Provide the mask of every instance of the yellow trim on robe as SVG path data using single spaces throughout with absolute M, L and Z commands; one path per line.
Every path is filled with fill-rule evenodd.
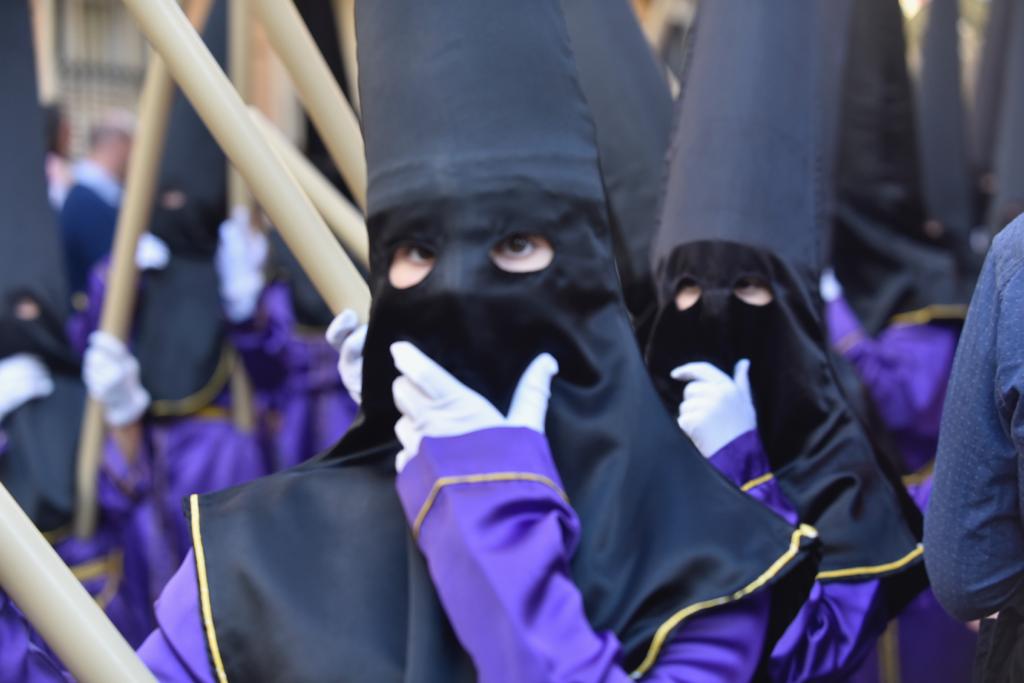
M 898 314 L 890 317 L 889 325 L 923 325 L 935 320 L 963 320 L 966 316 L 968 306 L 961 304 L 934 304 L 918 309 Z
M 569 500 L 567 494 L 550 479 L 539 474 L 519 472 L 499 472 L 495 473 L 441 477 L 435 482 L 415 519 L 412 530 L 414 539 L 418 539 L 421 527 L 434 504 L 442 489 L 448 486 L 458 485 L 514 481 L 524 481 L 542 484 L 552 489 L 568 504 Z
M 751 480 L 742 485 L 740 489 L 743 492 L 747 492 L 765 483 L 774 479 L 774 474 L 770 472 Z
M 819 572 L 816 577 L 817 580 L 826 580 L 840 578 L 858 577 L 885 573 L 902 568 L 923 555 L 924 549 L 923 544 L 918 544 L 915 549 L 903 557 L 895 561 L 881 565 L 856 567 Z
M 154 400 L 149 407 L 149 414 L 154 417 L 178 417 L 191 415 L 210 405 L 227 385 L 234 367 L 238 359 L 236 354 L 230 346 L 224 343 L 218 362 L 210 379 L 206 384 L 194 393 L 181 399 L 170 399 Z
M 701 611 L 735 601 L 747 596 L 765 585 L 781 571 L 799 552 L 802 538 L 814 539 L 818 536 L 817 530 L 808 524 L 801 524 L 792 534 L 789 548 L 764 572 L 748 585 L 732 594 L 695 603 L 675 613 L 657 629 L 645 658 L 638 668 L 631 674 L 632 678 L 639 679 L 653 667 L 663 647 L 673 630 L 686 619 Z
M 202 617 L 213 666 L 219 683 L 229 683 L 227 678 L 217 640 L 213 618 L 209 586 L 206 570 L 205 556 L 200 529 L 200 517 L 198 495 L 193 493 L 189 498 L 191 515 L 191 526 L 193 545 L 197 569 Z

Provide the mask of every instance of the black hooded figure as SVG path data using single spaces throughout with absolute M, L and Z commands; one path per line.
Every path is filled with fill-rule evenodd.
M 972 164 L 975 181 L 975 219 L 977 224 L 984 223 L 995 186 L 994 179 L 994 163 L 1005 79 L 1007 54 L 1013 8 L 1018 3 L 1013 0 L 991 0 L 981 53 L 976 74 L 975 94 L 970 123 Z
M 1024 7 L 1015 2 L 1012 12 L 1007 58 L 995 157 L 994 194 L 989 210 L 988 224 L 993 235 L 997 233 L 1024 211 Z
M 365 353 L 362 415 L 335 449 L 299 467 L 232 490 L 191 499 L 190 509 L 209 648 L 231 681 L 473 681 L 476 673 L 448 623 L 395 492 L 396 419 L 390 388 L 397 374 L 388 350 L 393 341 L 408 340 L 504 412 L 523 369 L 543 350 L 555 355 L 560 365 L 548 408 L 546 433 L 557 467 L 583 530 L 570 570 L 594 630 L 614 633 L 622 644 L 622 668 L 642 673 L 656 660 L 664 639 L 685 615 L 767 585 L 782 625 L 804 598 L 813 570 L 806 527 L 796 531 L 738 491 L 713 471 L 665 414 L 645 371 L 618 287 L 590 116 L 579 89 L 560 1 L 375 0 L 358 5 L 361 99 L 368 160 L 372 306 Z M 556 250 L 547 268 L 527 275 L 500 271 L 488 257 L 493 246 L 522 232 L 544 235 Z M 395 250 L 412 242 L 435 253 L 434 267 L 421 282 L 402 290 L 391 285 L 387 274 Z
M 884 470 L 841 392 L 831 363 L 817 289 L 825 221 L 822 165 L 826 150 L 820 138 L 827 125 L 820 104 L 830 60 L 819 58 L 818 28 L 825 25 L 824 3 L 795 0 L 753 4 L 739 0 L 718 0 L 702 4 L 673 145 L 669 182 L 653 253 L 660 308 L 647 352 L 648 365 L 667 405 L 675 412 L 683 396 L 683 385 L 670 377 L 672 370 L 687 363 L 708 362 L 730 375 L 739 361 L 747 358 L 758 432 L 775 478 L 803 521 L 817 527 L 824 548 L 819 581 L 863 581 L 882 578 L 892 615 L 925 586 L 920 540 L 920 518 L 897 481 Z M 750 289 L 769 293 L 768 298 L 743 298 Z
M 964 301 L 968 300 L 982 262 L 971 246 L 971 234 L 975 224 L 973 186 L 967 138 L 967 124 L 961 82 L 961 66 L 958 24 L 960 14 L 957 0 L 932 0 L 922 48 L 922 66 L 916 90 L 916 104 L 919 159 L 925 204 L 932 231 L 940 235 L 939 241 L 952 253 L 957 263 L 959 279 L 964 288 Z
M 73 505 L 75 458 L 84 397 L 78 365 L 66 335 L 68 291 L 55 216 L 47 200 L 43 116 L 37 100 L 31 26 L 26 2 L 7 2 L 0 11 L 0 30 L 4 57 L 0 62 L 0 91 L 5 95 L 0 113 L 0 131 L 4 153 L 0 167 L 0 190 L 4 209 L 0 227 L 0 361 L 25 353 L 41 360 L 52 380 L 53 391 L 19 406 L 0 422 L 0 479 L 41 531 L 52 531 L 69 523 Z
M 227 214 L 227 160 L 187 100 L 178 92 L 173 103 L 150 230 L 168 246 L 171 256 L 165 268 L 145 271 L 135 314 L 133 350 L 140 363 L 142 383 L 153 399 L 148 411 L 152 417 L 175 417 L 193 414 L 209 406 L 227 386 L 236 356 L 228 344 L 214 259 L 218 244 L 218 229 Z M 203 36 L 219 63 L 225 63 L 227 47 L 227 10 L 224 2 L 217 2 L 211 12 Z
M 897 0 L 863 0 L 854 4 L 845 69 L 837 157 L 837 200 L 832 249 L 832 263 L 847 300 L 871 337 L 895 321 L 923 324 L 934 321 L 961 322 L 966 310 L 966 294 L 960 280 L 951 236 L 956 234 L 938 221 L 927 221 L 919 170 L 913 94 L 906 63 L 902 13 Z
M 601 173 L 607 198 L 617 265 L 626 303 L 642 345 L 653 320 L 656 302 L 650 264 L 650 247 L 655 228 L 666 167 L 666 157 L 671 136 L 673 106 L 665 68 L 659 64 L 627 0 L 562 0 L 579 74 L 580 84 L 593 116 L 599 153 Z

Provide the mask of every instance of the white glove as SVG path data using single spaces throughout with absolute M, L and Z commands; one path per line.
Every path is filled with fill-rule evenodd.
M 227 317 L 231 322 L 240 323 L 254 316 L 265 281 L 264 267 L 269 250 L 268 241 L 265 234 L 251 227 L 248 207 L 241 206 L 234 209 L 230 218 L 223 222 L 219 229 L 219 241 L 215 261 L 220 283 L 220 293 Z
M 338 371 L 345 389 L 356 404 L 361 405 L 363 353 L 368 325 L 359 323 L 358 317 L 354 310 L 346 309 L 333 320 L 325 335 L 326 340 L 339 354 Z
M 670 376 L 677 381 L 687 382 L 679 409 L 678 425 L 690 438 L 705 457 L 710 457 L 738 437 L 757 428 L 757 421 L 749 381 L 750 360 L 744 359 L 736 363 L 732 378 L 712 364 L 705 362 L 689 363 L 674 369 Z
M 150 405 L 150 395 L 141 384 L 139 376 L 139 363 L 120 340 L 102 331 L 96 331 L 90 335 L 83 362 L 83 377 L 89 396 L 103 404 L 106 422 L 113 427 L 123 427 L 139 419 Z
M 823 271 L 820 280 L 820 293 L 823 300 L 826 304 L 831 303 L 843 296 L 843 289 L 835 274 L 834 269 L 828 268 Z
M 558 373 L 558 363 L 550 354 L 544 353 L 536 357 L 524 372 L 515 390 L 508 415 L 504 416 L 485 398 L 466 386 L 409 342 L 397 342 L 391 346 L 391 353 L 396 367 L 401 374 L 392 386 L 395 405 L 402 414 L 395 426 L 395 432 L 403 448 L 396 458 L 396 468 L 400 473 L 409 461 L 417 455 L 422 438 L 456 436 L 496 427 L 524 427 L 543 434 L 552 378 Z
M 171 257 L 170 249 L 164 241 L 151 233 L 142 233 L 138 241 L 135 256 L 136 266 L 141 270 L 162 270 L 167 267 Z
M 19 353 L 0 360 L 0 422 L 23 405 L 32 400 L 48 396 L 54 391 L 54 385 L 50 371 L 43 361 L 38 356 L 27 353 Z

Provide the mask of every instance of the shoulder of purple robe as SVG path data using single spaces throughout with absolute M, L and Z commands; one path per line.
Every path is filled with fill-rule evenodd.
M 886 612 L 880 580 L 853 583 L 835 582 L 815 582 L 809 597 L 774 648 L 769 661 L 770 679 L 776 683 L 795 683 L 799 681 L 846 681 L 859 667 L 883 632 L 890 617 Z
M 732 483 L 791 524 L 796 524 L 798 520 L 797 512 L 783 492 L 771 469 L 765 449 L 756 430 L 751 430 L 738 437 L 711 456 L 709 460 L 714 467 Z
M 256 389 L 263 391 L 275 391 L 287 380 L 287 355 L 291 332 L 294 325 L 294 315 L 286 284 L 279 282 L 273 282 L 265 287 L 261 294 L 255 315 L 247 321 L 229 326 L 229 334 L 232 345 L 236 348 Z
M 581 596 L 570 576 L 569 562 L 580 533 L 579 519 L 569 504 L 544 436 L 524 428 L 496 428 L 456 437 L 423 439 L 419 453 L 398 476 L 397 488 L 411 528 L 427 560 L 433 582 L 455 632 L 473 660 L 482 681 L 627 681 L 631 679 L 619 665 L 620 645 L 613 633 L 596 633 L 587 620 Z M 750 679 L 760 658 L 768 617 L 767 598 L 756 597 L 729 605 L 693 619 L 675 633 L 643 681 L 729 681 Z
M 216 678 L 209 660 L 201 615 L 197 573 L 194 553 L 190 550 L 178 570 L 165 587 L 155 605 L 158 626 L 138 650 L 139 656 L 160 683 L 214 683 Z
M 6 681 L 22 683 L 49 683 L 54 682 L 65 683 L 73 680 L 45 645 L 38 634 L 5 593 L 0 592 L 0 681 Z

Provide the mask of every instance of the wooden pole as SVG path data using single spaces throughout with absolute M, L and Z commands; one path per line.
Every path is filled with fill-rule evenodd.
M 251 43 L 250 20 L 248 12 L 248 0 L 230 0 L 229 11 L 229 31 L 228 42 L 229 48 L 228 65 L 231 81 L 242 99 L 248 103 L 250 95 L 250 65 Z M 246 206 L 251 204 L 251 197 L 244 180 L 241 175 L 233 166 L 229 165 L 228 190 L 228 205 L 230 210 L 238 206 Z
M 289 0 L 250 0 L 252 9 L 262 24 L 270 42 L 294 81 L 298 94 L 359 207 L 365 212 L 367 182 L 363 143 L 359 122 L 294 3 Z
M 355 0 L 336 0 L 334 5 L 339 39 L 341 43 L 342 59 L 349 95 L 356 113 L 360 114 L 360 105 L 358 85 L 358 62 L 357 35 L 355 21 Z
M 308 199 L 260 133 L 230 82 L 173 0 L 122 0 L 153 46 L 163 58 L 178 84 L 236 168 L 242 173 L 251 191 L 267 213 L 329 307 L 336 313 L 351 307 L 365 321 L 369 309 L 369 291 L 367 285 Z
M 56 102 L 59 98 L 59 76 L 56 60 L 56 21 L 54 0 L 31 0 L 30 6 L 32 15 L 32 21 L 35 50 L 38 91 L 38 98 L 41 103 L 48 104 Z
M 18 505 L 6 488 L 0 485 L 0 570 L 0 585 L 77 680 L 87 683 L 124 683 L 155 682 L 154 678 L 95 602 Z
M 367 229 L 362 215 L 320 171 L 258 110 L 250 108 L 253 119 L 282 161 L 324 218 L 327 224 L 345 247 L 349 254 L 365 268 L 369 268 L 369 250 Z

